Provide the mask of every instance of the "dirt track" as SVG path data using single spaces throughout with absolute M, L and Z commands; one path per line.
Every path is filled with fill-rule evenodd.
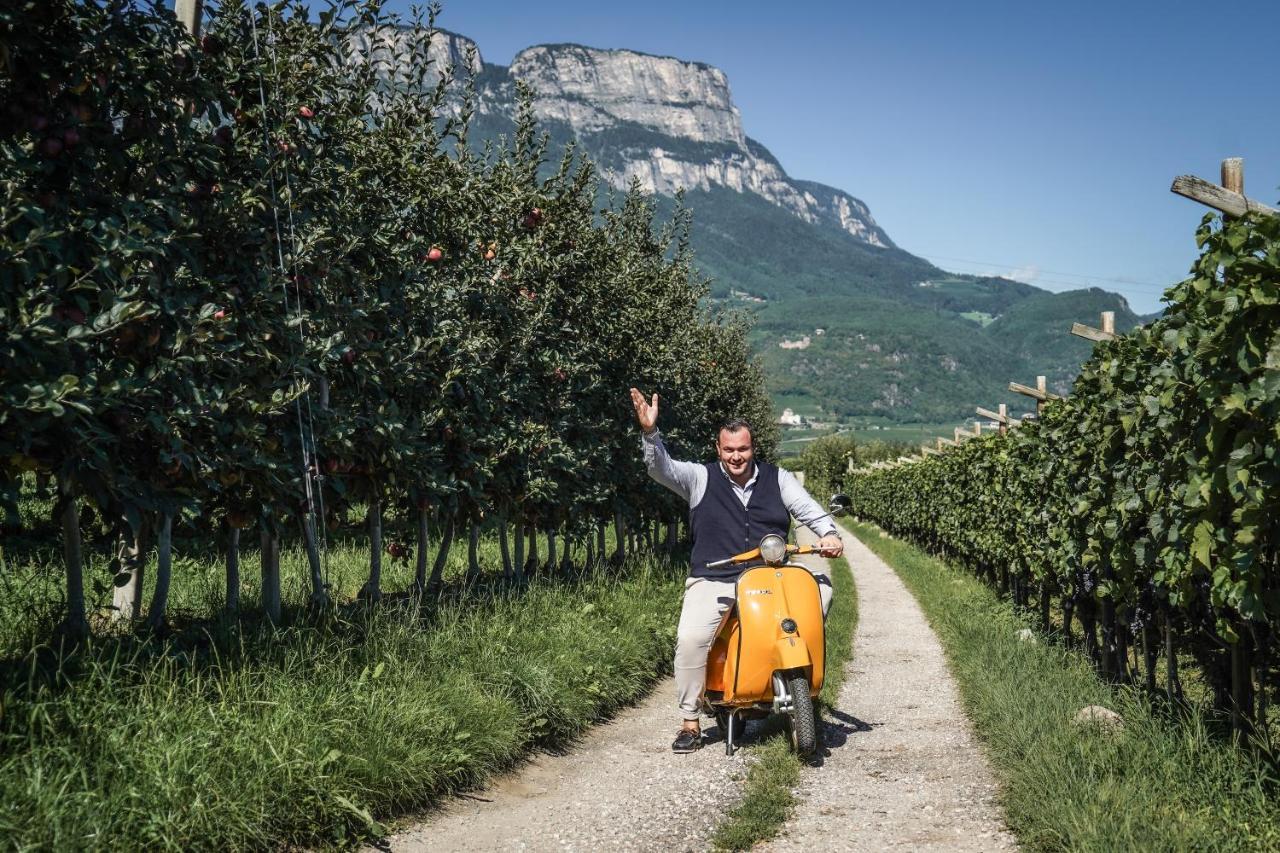
M 826 755 L 801 777 L 796 814 L 768 850 L 871 850 L 894 849 L 998 850 L 1015 848 L 995 805 L 995 784 L 961 710 L 939 645 L 916 604 L 893 572 L 852 536 L 845 535 L 861 601 L 853 662 L 837 708 L 825 727 Z M 563 755 L 541 754 L 482 793 L 459 797 L 421 823 L 390 838 L 384 849 L 399 851 L 595 851 L 604 850 L 685 851 L 706 850 L 718 818 L 739 799 L 747 750 L 727 759 L 712 722 L 707 746 L 695 754 L 674 756 L 668 747 L 678 725 L 672 680 L 661 682 L 644 702 L 600 726 Z
M 539 754 L 519 770 L 482 793 L 457 798 L 425 822 L 390 838 L 391 851 L 501 851 L 705 850 L 717 817 L 737 801 L 744 753 L 727 760 L 720 742 L 688 755 L 673 755 L 669 747 L 679 725 L 673 680 L 667 679 L 640 705 L 599 726 L 564 755 Z

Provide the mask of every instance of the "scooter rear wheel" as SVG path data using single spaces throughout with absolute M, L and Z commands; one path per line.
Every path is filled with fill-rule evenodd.
M 794 751 L 801 756 L 811 755 L 817 747 L 817 734 L 815 713 L 807 679 L 801 674 L 788 679 L 788 690 L 791 695 L 793 708 L 791 715 L 791 740 Z

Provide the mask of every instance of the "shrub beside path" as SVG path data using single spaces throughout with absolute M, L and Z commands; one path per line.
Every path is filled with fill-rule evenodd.
M 829 710 L 824 736 L 827 753 L 819 766 L 807 768 L 797 791 L 798 807 L 779 837 L 763 848 L 771 851 L 926 849 L 961 851 L 1016 850 L 1016 841 L 1005 825 L 997 799 L 998 787 L 959 701 L 957 688 L 948 670 L 940 644 L 916 602 L 891 568 L 848 532 L 845 555 L 854 573 L 859 597 L 859 614 L 850 669 L 833 715 Z

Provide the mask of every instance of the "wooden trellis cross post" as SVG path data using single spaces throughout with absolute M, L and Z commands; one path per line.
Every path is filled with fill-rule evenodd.
M 1115 327 L 1115 311 L 1103 311 L 1101 315 L 1101 328 L 1095 328 L 1079 323 L 1072 323 L 1071 334 L 1096 342 L 1108 341 L 1116 338 Z
M 1010 381 L 1009 390 L 1036 399 L 1037 414 L 1041 413 L 1044 405 L 1047 401 L 1064 399 L 1059 395 L 1047 392 L 1047 383 L 1046 376 L 1037 376 L 1037 383 L 1035 388 Z
M 1246 197 L 1243 188 L 1243 158 L 1228 158 L 1222 161 L 1222 185 L 1218 186 L 1194 176 L 1186 175 L 1175 178 L 1171 187 L 1171 191 L 1232 216 L 1242 216 L 1249 212 L 1267 215 L 1280 215 L 1280 211 Z
M 1007 405 L 1002 403 L 998 406 L 999 412 L 994 412 L 983 407 L 976 407 L 976 414 L 980 416 L 996 422 L 998 425 L 999 434 L 1003 435 L 1007 434 L 1010 420 L 1007 414 Z

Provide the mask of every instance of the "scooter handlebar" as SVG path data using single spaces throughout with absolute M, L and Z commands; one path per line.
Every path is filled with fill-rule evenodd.
M 749 551 L 719 561 L 708 563 L 706 568 L 717 568 L 737 563 L 747 562 L 760 557 L 760 549 L 756 548 Z M 805 554 L 816 553 L 817 549 L 810 545 L 802 546 L 787 544 L 787 554 Z

